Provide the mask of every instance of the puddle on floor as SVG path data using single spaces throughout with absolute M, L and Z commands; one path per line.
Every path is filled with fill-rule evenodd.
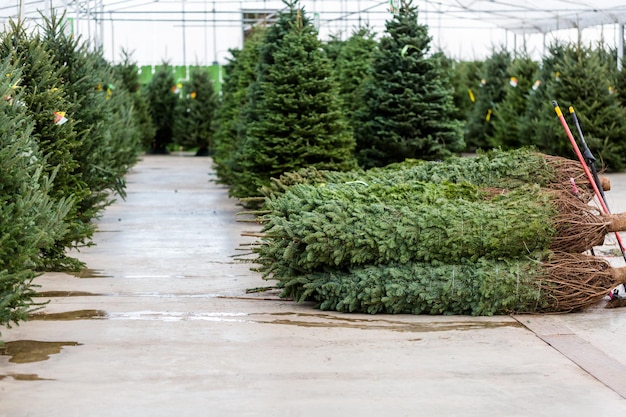
M 86 268 L 78 272 L 72 273 L 75 277 L 80 278 L 112 278 L 112 276 L 111 275 L 107 275 L 102 271 L 103 270 Z
M 238 317 L 243 317 L 248 316 L 248 313 L 213 312 L 183 312 L 161 311 L 137 311 L 133 312 L 127 312 L 107 313 L 107 319 L 114 320 L 140 320 L 169 322 L 184 321 L 201 321 L 224 322 L 246 322 L 250 320 L 244 320 Z
M 103 296 L 104 294 L 99 293 L 95 293 L 80 291 L 43 291 L 36 293 L 36 297 L 71 297 L 94 296 Z
M 36 313 L 29 316 L 29 320 L 42 321 L 59 321 L 82 320 L 103 319 L 108 317 L 107 313 L 102 310 L 89 309 L 85 310 L 77 310 L 64 312 L 54 313 Z
M 445 321 L 422 323 L 386 319 L 382 318 L 370 319 L 340 317 L 327 314 L 299 313 L 286 312 L 284 313 L 272 313 L 269 315 L 278 316 L 284 316 L 305 317 L 314 319 L 310 321 L 306 320 L 281 319 L 268 321 L 264 322 L 266 323 L 299 326 L 313 328 L 317 327 L 322 328 L 351 328 L 369 330 L 387 330 L 399 332 L 430 332 L 451 331 L 455 330 L 460 331 L 501 328 L 502 327 L 523 327 L 518 321 L 468 320 Z
M 2 380 L 6 378 L 12 378 L 17 381 L 33 381 L 50 380 L 54 380 L 52 379 L 39 377 L 37 374 L 16 374 L 10 373 L 12 374 L 8 374 L 4 375 L 0 374 L 0 380 Z
M 66 346 L 80 346 L 81 344 L 77 342 L 57 342 L 26 340 L 19 340 L 15 341 L 5 342 L 1 348 L 0 346 L 0 355 L 10 356 L 9 362 L 18 363 L 26 363 L 42 361 L 49 359 L 50 355 L 57 354 Z

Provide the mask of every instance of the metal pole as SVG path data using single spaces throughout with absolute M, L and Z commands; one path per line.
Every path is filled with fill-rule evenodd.
M 621 72 L 622 70 L 622 64 L 624 52 L 624 25 L 621 21 L 618 24 L 618 36 L 617 59 L 617 70 Z
M 216 21 L 216 16 L 215 1 L 213 1 L 213 39 L 214 59 L 214 64 L 218 64 L 217 40 Z
M 186 29 L 185 8 L 185 0 L 182 0 L 182 30 L 183 56 L 183 65 L 185 66 L 186 70 L 185 78 L 188 79 L 187 69 L 186 52 Z
M 24 20 L 24 13 L 23 4 L 23 0 L 18 0 L 18 5 L 17 3 L 18 11 L 18 21 L 21 22 Z

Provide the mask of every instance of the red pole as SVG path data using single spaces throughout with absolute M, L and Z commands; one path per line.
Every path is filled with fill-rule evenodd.
M 605 214 L 610 214 L 609 210 L 586 163 L 577 143 L 570 130 L 558 105 L 556 101 L 552 102 L 557 115 L 567 135 L 586 175 L 590 182 L 603 210 Z M 615 231 L 615 235 L 622 252 L 626 250 L 619 233 Z

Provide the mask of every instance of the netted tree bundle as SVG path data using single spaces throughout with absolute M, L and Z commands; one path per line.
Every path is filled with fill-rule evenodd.
M 372 187 L 364 186 L 320 187 L 299 185 L 270 203 L 270 213 L 264 216 L 263 243 L 255 248 L 257 268 L 266 277 L 273 276 L 279 279 L 297 274 L 312 272 L 325 266 L 344 267 L 360 265 L 430 261 L 453 263 L 461 259 L 473 260 L 484 257 L 495 259 L 524 257 L 535 251 L 551 250 L 578 253 L 602 244 L 607 233 L 624 227 L 621 216 L 603 216 L 597 210 L 566 193 L 545 190 L 538 186 L 527 186 L 496 194 L 482 191 L 473 186 L 449 184 L 445 191 L 437 192 L 439 185 L 431 183 L 414 183 L 410 187 L 393 186 L 405 192 L 387 194 L 373 192 L 388 189 L 381 186 Z
M 565 158 L 543 154 L 531 148 L 522 148 L 510 151 L 494 150 L 479 153 L 476 157 L 452 156 L 443 161 L 431 161 L 411 160 L 365 171 L 359 170 L 345 172 L 321 171 L 309 168 L 292 173 L 286 173 L 278 178 L 273 178 L 270 186 L 262 189 L 263 195 L 267 197 L 282 194 L 295 184 L 338 184 L 354 181 L 361 181 L 371 184 L 377 183 L 392 184 L 416 181 L 440 183 L 447 182 L 461 183 L 465 182 L 480 186 L 512 189 L 528 184 L 537 184 L 546 188 L 571 191 L 572 187 L 570 180 L 572 179 L 581 193 L 581 197 L 587 201 L 593 197 L 592 187 L 579 162 Z M 602 185 L 606 191 L 610 188 L 610 183 L 605 180 Z
M 324 271 L 287 278 L 281 281 L 284 296 L 292 297 L 297 301 L 315 301 L 319 309 L 345 312 L 406 314 L 461 315 L 491 315 L 515 313 L 570 312 L 587 308 L 601 301 L 612 289 L 626 281 L 624 268 L 614 269 L 605 261 L 595 257 L 579 254 L 552 253 L 541 260 L 490 260 L 482 258 L 473 262 L 463 261 L 456 264 L 422 263 L 375 265 L 348 268 L 344 270 L 328 268 Z

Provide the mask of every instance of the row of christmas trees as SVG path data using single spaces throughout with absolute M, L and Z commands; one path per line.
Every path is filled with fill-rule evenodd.
M 231 187 L 231 195 L 241 198 L 257 195 L 259 187 L 267 185 L 270 178 L 306 166 L 339 171 L 382 166 L 408 158 L 439 159 L 459 152 L 493 148 L 513 149 L 530 145 L 545 153 L 570 157 L 571 151 L 551 105 L 552 100 L 575 107 L 592 150 L 609 169 L 621 170 L 626 162 L 625 145 L 621 139 L 626 131 L 626 88 L 621 88 L 626 77 L 617 71 L 615 54 L 602 48 L 585 47 L 580 44 L 554 44 L 540 63 L 524 55 L 514 56 L 505 51 L 496 51 L 484 62 L 456 62 L 431 51 L 427 26 L 417 23 L 418 10 L 408 1 L 403 3 L 390 18 L 380 39 L 367 27 L 358 28 L 348 40 L 322 43 L 312 23 L 296 2 L 291 2 L 272 26 L 258 29 L 233 56 L 226 68 L 222 94 L 212 128 L 211 147 L 219 178 Z
M 65 34 L 63 19 L 55 17 L 46 20 L 37 30 L 27 29 L 23 22 L 13 22 L 0 35 L 0 90 L 3 99 L 0 104 L 0 276 L 0 326 L 24 319 L 33 305 L 32 279 L 42 270 L 81 269 L 82 263 L 68 255 L 68 250 L 90 244 L 95 230 L 94 221 L 116 196 L 125 196 L 124 177 L 142 150 L 142 139 L 146 133 L 136 110 L 142 103 L 137 93 L 137 73 L 129 61 L 113 66 L 87 44 Z
M 457 118 L 466 120 L 464 136 L 469 150 L 494 148 L 513 149 L 523 146 L 534 146 L 546 153 L 571 157 L 571 150 L 560 126 L 553 117 L 552 99 L 573 106 L 580 117 L 587 141 L 594 152 L 609 170 L 622 170 L 626 165 L 626 145 L 622 139 L 626 133 L 626 72 L 617 70 L 617 54 L 605 45 L 585 46 L 579 43 L 553 44 L 540 62 L 536 62 L 523 53 L 515 56 L 503 49 L 497 50 L 485 61 L 475 62 L 450 63 L 455 89 L 455 101 L 458 111 Z

